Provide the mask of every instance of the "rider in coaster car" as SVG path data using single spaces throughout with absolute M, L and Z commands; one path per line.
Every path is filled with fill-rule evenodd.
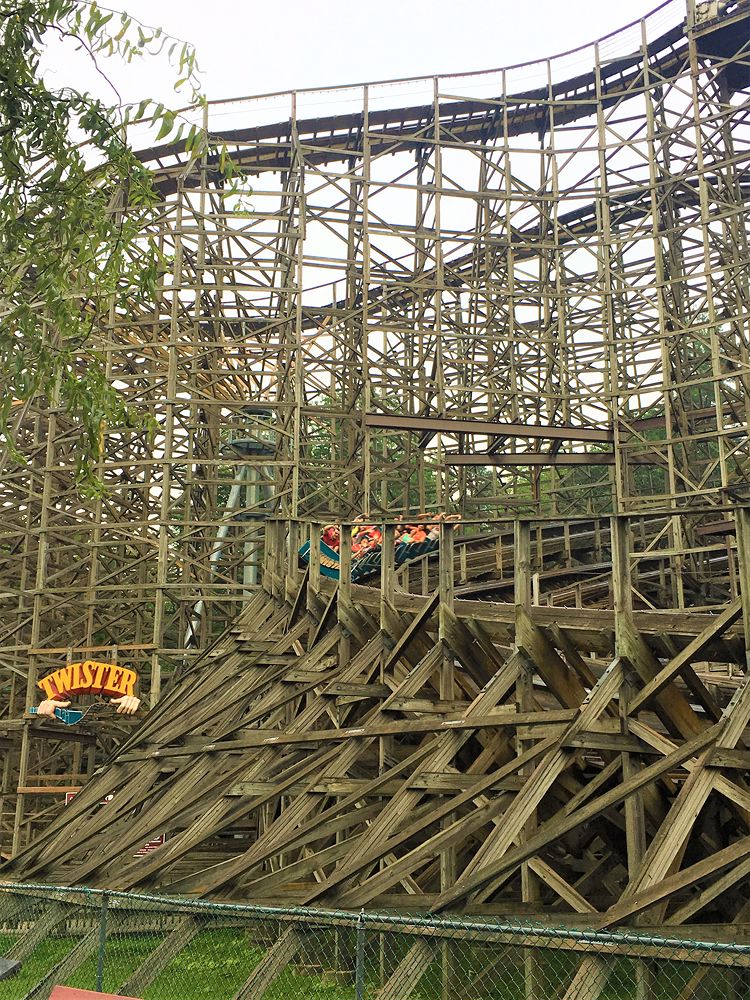
M 340 547 L 340 530 L 339 526 L 333 524 L 329 524 L 324 526 L 322 533 L 322 541 L 331 549 L 338 552 Z
M 362 525 L 352 539 L 352 556 L 357 557 L 362 556 L 371 551 L 379 547 L 382 543 L 382 533 L 380 529 L 373 525 Z
M 461 514 L 454 514 L 446 515 L 442 514 L 432 515 L 422 514 L 417 516 L 417 523 L 407 525 L 397 540 L 402 543 L 419 543 L 427 540 L 432 541 L 439 539 L 439 526 L 441 521 L 454 522 L 461 520 Z

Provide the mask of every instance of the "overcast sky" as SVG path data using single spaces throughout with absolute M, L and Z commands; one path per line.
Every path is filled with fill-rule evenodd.
M 123 3 L 103 0 L 103 7 L 124 8 L 147 25 L 160 25 L 169 33 L 196 44 L 205 94 L 214 99 L 406 76 L 488 69 L 543 57 L 586 43 L 638 18 L 658 5 L 658 0 L 389 0 L 365 3 L 354 0 L 329 0 L 324 5 L 306 0 L 278 0 L 277 4 L 258 0 L 127 0 Z M 172 105 L 182 103 L 170 88 L 175 77 L 156 59 L 125 69 L 105 60 L 104 67 L 127 101 L 150 95 Z M 71 84 L 99 90 L 95 77 L 80 65 L 81 56 L 68 53 L 50 57 L 50 83 Z

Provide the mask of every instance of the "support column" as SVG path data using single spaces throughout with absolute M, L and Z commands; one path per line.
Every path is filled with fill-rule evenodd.
M 637 691 L 632 667 L 627 661 L 628 640 L 632 627 L 632 586 L 630 556 L 630 518 L 613 515 L 610 521 L 611 529 L 613 590 L 615 622 L 615 655 L 623 657 L 623 680 L 619 695 L 619 709 L 620 731 L 625 736 L 629 735 L 629 702 Z M 632 879 L 640 869 L 646 846 L 645 819 L 642 792 L 637 792 L 627 798 L 624 803 L 628 868 L 628 876 Z M 641 769 L 641 762 L 638 756 L 627 752 L 621 752 L 623 780 L 627 781 Z
M 452 701 L 455 697 L 454 655 L 446 640 L 447 624 L 446 620 L 449 612 L 452 617 L 454 601 L 454 549 L 455 527 L 453 523 L 440 522 L 439 574 L 439 635 L 442 651 L 439 686 L 439 697 L 441 701 Z M 454 988 L 454 973 L 452 957 L 452 942 L 448 939 L 441 946 L 442 986 L 442 999 L 449 1000 L 457 994 Z M 456 851 L 454 847 L 448 847 L 440 853 L 440 887 L 441 893 L 452 887 L 456 880 Z M 456 814 L 451 814 L 442 823 L 444 829 L 453 822 Z
M 528 613 L 532 603 L 532 589 L 531 526 L 529 522 L 516 521 L 514 525 L 514 601 L 517 615 L 520 609 Z M 534 710 L 533 691 L 534 665 L 525 658 L 523 664 L 519 669 L 515 693 L 517 710 L 522 713 Z M 538 961 L 532 949 L 523 949 L 524 967 L 524 993 L 527 1000 L 534 1000 L 538 997 L 539 981 Z M 540 884 L 538 876 L 532 870 L 528 862 L 521 864 L 521 891 L 523 904 L 538 904 L 540 899 Z M 537 829 L 537 813 L 534 809 L 526 821 L 521 834 L 521 842 L 532 837 Z M 534 744 L 533 740 L 527 742 L 518 737 L 516 744 L 516 753 L 519 757 Z M 533 773 L 535 764 L 531 763 L 519 769 L 519 776 L 526 779 Z

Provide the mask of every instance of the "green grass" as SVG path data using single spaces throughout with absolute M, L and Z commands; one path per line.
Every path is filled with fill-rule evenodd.
M 182 953 L 169 963 L 142 995 L 144 1000 L 230 1000 L 265 953 L 240 928 L 219 928 L 200 932 Z M 110 937 L 106 945 L 102 991 L 115 993 L 161 942 L 162 934 L 130 934 Z M 19 1000 L 59 963 L 81 939 L 66 936 L 48 938 L 23 962 L 21 972 L 10 980 L 0 982 L 0 1000 Z M 353 985 L 345 988 L 324 981 L 320 976 L 295 973 L 294 967 L 288 967 L 267 993 L 267 1000 L 282 1000 L 291 996 L 313 1000 L 352 1000 L 354 993 Z M 63 985 L 92 990 L 96 987 L 97 957 L 94 953 L 75 972 L 64 978 Z M 0 953 L 7 952 L 14 942 L 10 935 L 0 937 Z
M 31 957 L 23 963 L 20 972 L 9 980 L 0 981 L 0 1000 L 19 1000 L 48 972 L 69 953 L 72 947 L 77 943 L 77 939 L 62 937 L 51 937 L 41 943 L 35 950 Z
M 142 994 L 143 1000 L 230 1000 L 263 956 L 266 948 L 243 927 L 204 928 Z M 354 978 L 352 972 L 333 974 L 323 970 L 335 967 L 335 943 L 351 959 L 354 952 L 354 936 L 343 932 L 336 941 L 331 933 L 321 932 L 307 937 L 303 948 L 264 994 L 264 1000 L 355 1000 Z M 525 968 L 523 948 L 516 946 L 489 947 L 469 942 L 456 943 L 452 953 L 453 974 L 450 995 L 463 1000 L 525 1000 Z M 636 1000 L 638 974 L 648 976 L 648 1000 L 678 1000 L 689 986 L 697 966 L 669 961 L 638 963 L 631 958 L 608 959 L 609 978 L 599 1000 Z M 106 945 L 103 990 L 115 994 L 158 945 L 165 934 L 150 931 L 146 933 L 112 934 Z M 0 1000 L 20 1000 L 78 944 L 80 937 L 64 936 L 47 938 L 24 962 L 19 975 L 0 984 Z M 371 1000 L 399 963 L 414 942 L 406 936 L 384 934 L 381 942 L 377 934 L 367 938 L 365 983 L 366 997 Z M 538 982 L 538 1000 L 556 1000 L 564 995 L 581 956 L 557 950 L 527 950 L 526 958 L 533 957 L 533 970 Z M 690 995 L 700 995 L 701 1000 L 750 1000 L 750 987 L 736 969 L 711 968 Z M 442 1000 L 442 956 L 439 950 L 410 995 L 413 1000 Z M 94 990 L 96 982 L 97 958 L 95 953 L 65 980 L 65 985 Z M 13 945 L 13 935 L 0 935 L 0 955 Z

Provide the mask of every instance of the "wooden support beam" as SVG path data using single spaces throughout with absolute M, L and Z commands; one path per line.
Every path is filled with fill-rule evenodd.
M 365 425 L 371 428 L 401 430 L 423 434 L 427 432 L 451 434 L 471 434 L 510 437 L 523 437 L 535 439 L 570 440 L 607 443 L 613 441 L 613 433 L 610 429 L 567 425 L 524 424 L 508 422 L 433 416 L 410 416 L 376 413 L 366 413 L 365 418 Z
M 181 918 L 154 949 L 128 977 L 118 990 L 125 995 L 139 993 L 144 993 L 171 961 L 179 955 L 193 940 L 200 930 L 200 922 L 191 916 Z
M 653 882 L 646 886 L 641 885 L 637 892 L 630 893 L 604 914 L 601 920 L 593 921 L 596 929 L 614 926 L 633 915 L 647 909 L 676 892 L 694 884 L 704 878 L 732 865 L 736 865 L 746 860 L 750 854 L 750 836 L 747 836 L 718 852 L 682 870 Z
M 297 744 L 318 744 L 366 739 L 383 735 L 403 735 L 408 733 L 459 732 L 477 729 L 524 725 L 545 725 L 557 717 L 568 718 L 570 713 L 564 709 L 555 714 L 546 711 L 525 713 L 516 713 L 513 707 L 501 706 L 485 716 L 460 717 L 452 719 L 416 719 L 399 722 L 374 722 L 365 727 L 359 726 L 343 729 L 325 729 L 300 732 L 285 732 L 271 729 L 244 730 L 238 739 L 228 740 L 221 743 L 204 743 L 200 740 L 193 746 L 178 747 L 128 754 L 122 759 L 126 762 L 241 751 L 259 747 L 280 746 L 289 746 Z
M 535 872 L 546 886 L 550 888 L 565 902 L 569 905 L 574 912 L 583 913 L 592 913 L 596 912 L 595 908 L 549 864 L 540 858 L 534 857 L 528 863 L 529 867 Z
M 715 621 L 710 624 L 671 660 L 659 672 L 629 703 L 629 713 L 636 714 L 639 709 L 648 705 L 654 697 L 662 691 L 689 665 L 701 656 L 708 644 L 721 635 L 743 615 L 743 597 L 738 597 L 715 617 Z
M 616 465 L 616 455 L 612 452 L 597 451 L 568 453 L 552 452 L 503 452 L 460 454 L 452 452 L 444 453 L 443 465 L 450 467 L 485 467 L 494 466 L 511 468 L 516 467 L 565 467 L 612 466 Z M 657 453 L 648 453 L 632 457 L 633 465 L 660 465 L 664 462 Z
M 57 983 L 64 982 L 76 972 L 85 961 L 95 954 L 100 945 L 100 932 L 98 927 L 80 938 L 71 950 L 44 975 L 24 995 L 23 1000 L 45 1000 L 49 997 L 51 988 Z M 107 938 L 116 929 L 112 926 L 107 929 Z
M 235 994 L 232 1000 L 250 1000 L 255 997 L 262 997 L 266 991 L 295 957 L 304 943 L 305 933 L 304 929 L 291 927 L 284 930 L 279 938 L 255 967 L 245 982 Z

